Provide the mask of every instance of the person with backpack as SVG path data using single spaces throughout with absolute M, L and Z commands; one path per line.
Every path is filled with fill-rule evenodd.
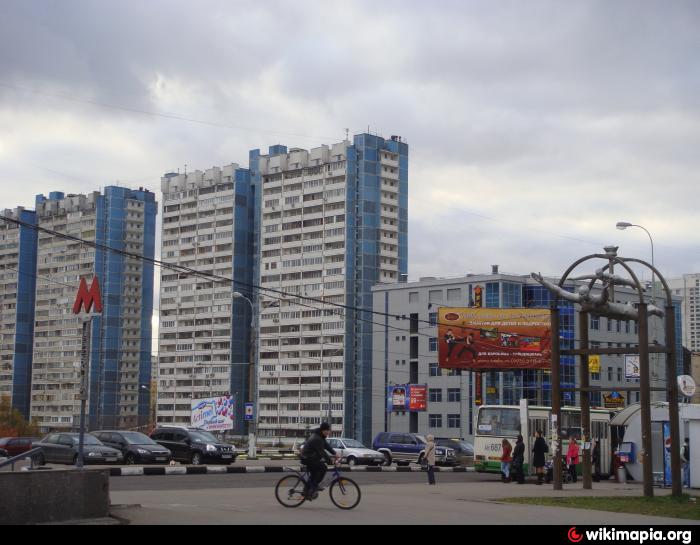
M 690 488 L 690 450 L 689 439 L 687 436 L 681 449 L 682 473 L 682 486 Z

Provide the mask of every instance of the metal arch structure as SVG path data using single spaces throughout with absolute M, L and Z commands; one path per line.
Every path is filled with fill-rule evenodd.
M 588 341 L 588 313 L 607 317 L 606 308 L 579 310 L 580 350 L 561 350 L 559 334 L 560 324 L 559 302 L 560 294 L 573 271 L 587 261 L 602 259 L 608 261 L 607 265 L 596 272 L 589 285 L 589 290 L 601 279 L 603 290 L 608 290 L 608 297 L 614 301 L 614 265 L 620 265 L 629 275 L 632 280 L 618 279 L 622 284 L 633 288 L 639 296 L 636 320 L 638 324 L 638 349 L 625 349 L 626 353 L 638 353 L 640 362 L 640 397 L 642 417 L 642 449 L 640 456 L 644 473 L 644 496 L 653 497 L 653 477 L 651 451 L 651 395 L 649 359 L 650 348 L 648 323 L 649 311 L 641 283 L 629 264 L 636 263 L 648 268 L 658 276 L 666 291 L 665 326 L 665 346 L 653 351 L 666 353 L 667 375 L 667 387 L 663 389 L 667 392 L 669 403 L 669 416 L 671 423 L 671 458 L 672 494 L 679 497 L 682 493 L 681 484 L 680 444 L 677 384 L 675 380 L 675 310 L 672 303 L 671 291 L 665 279 L 655 267 L 640 259 L 617 257 L 617 247 L 605 247 L 606 254 L 592 254 L 579 259 L 571 265 L 560 279 L 557 288 L 552 288 L 541 282 L 553 295 L 551 306 L 552 320 L 552 431 L 554 443 L 554 473 L 553 486 L 555 490 L 562 490 L 562 451 L 560 427 L 561 422 L 561 379 L 560 358 L 563 354 L 580 356 L 580 387 L 566 390 L 580 391 L 583 441 L 590 441 L 590 394 L 594 391 L 601 391 L 600 387 L 589 387 L 588 355 L 604 353 L 601 349 L 590 349 Z M 583 484 L 586 489 L 592 489 L 591 450 L 583 449 Z M 604 272 L 610 269 L 607 287 Z M 607 349 L 606 354 L 615 353 L 614 349 Z

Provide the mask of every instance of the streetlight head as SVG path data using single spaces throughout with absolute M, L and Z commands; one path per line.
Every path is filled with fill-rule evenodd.
M 244 296 L 241 293 L 236 291 L 237 292 L 233 292 L 233 297 L 237 299 L 237 298 L 241 298 Z
M 622 230 L 623 230 L 634 225 L 628 222 L 618 222 L 616 225 L 617 229 Z

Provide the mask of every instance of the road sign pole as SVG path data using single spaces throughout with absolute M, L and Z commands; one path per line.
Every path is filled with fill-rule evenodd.
M 91 331 L 92 317 L 87 317 L 83 322 L 82 346 L 81 351 L 80 386 L 80 391 L 79 395 L 81 403 L 80 418 L 79 441 L 78 454 L 76 467 L 80 469 L 84 468 L 84 443 L 86 410 L 86 402 L 88 397 L 89 385 L 89 371 Z

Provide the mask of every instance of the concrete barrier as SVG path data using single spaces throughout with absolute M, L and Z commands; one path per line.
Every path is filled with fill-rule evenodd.
M 0 473 L 0 487 L 3 499 L 0 511 L 0 525 L 14 525 L 59 522 L 74 520 L 104 518 L 109 516 L 109 470 L 70 470 L 55 470 Z

